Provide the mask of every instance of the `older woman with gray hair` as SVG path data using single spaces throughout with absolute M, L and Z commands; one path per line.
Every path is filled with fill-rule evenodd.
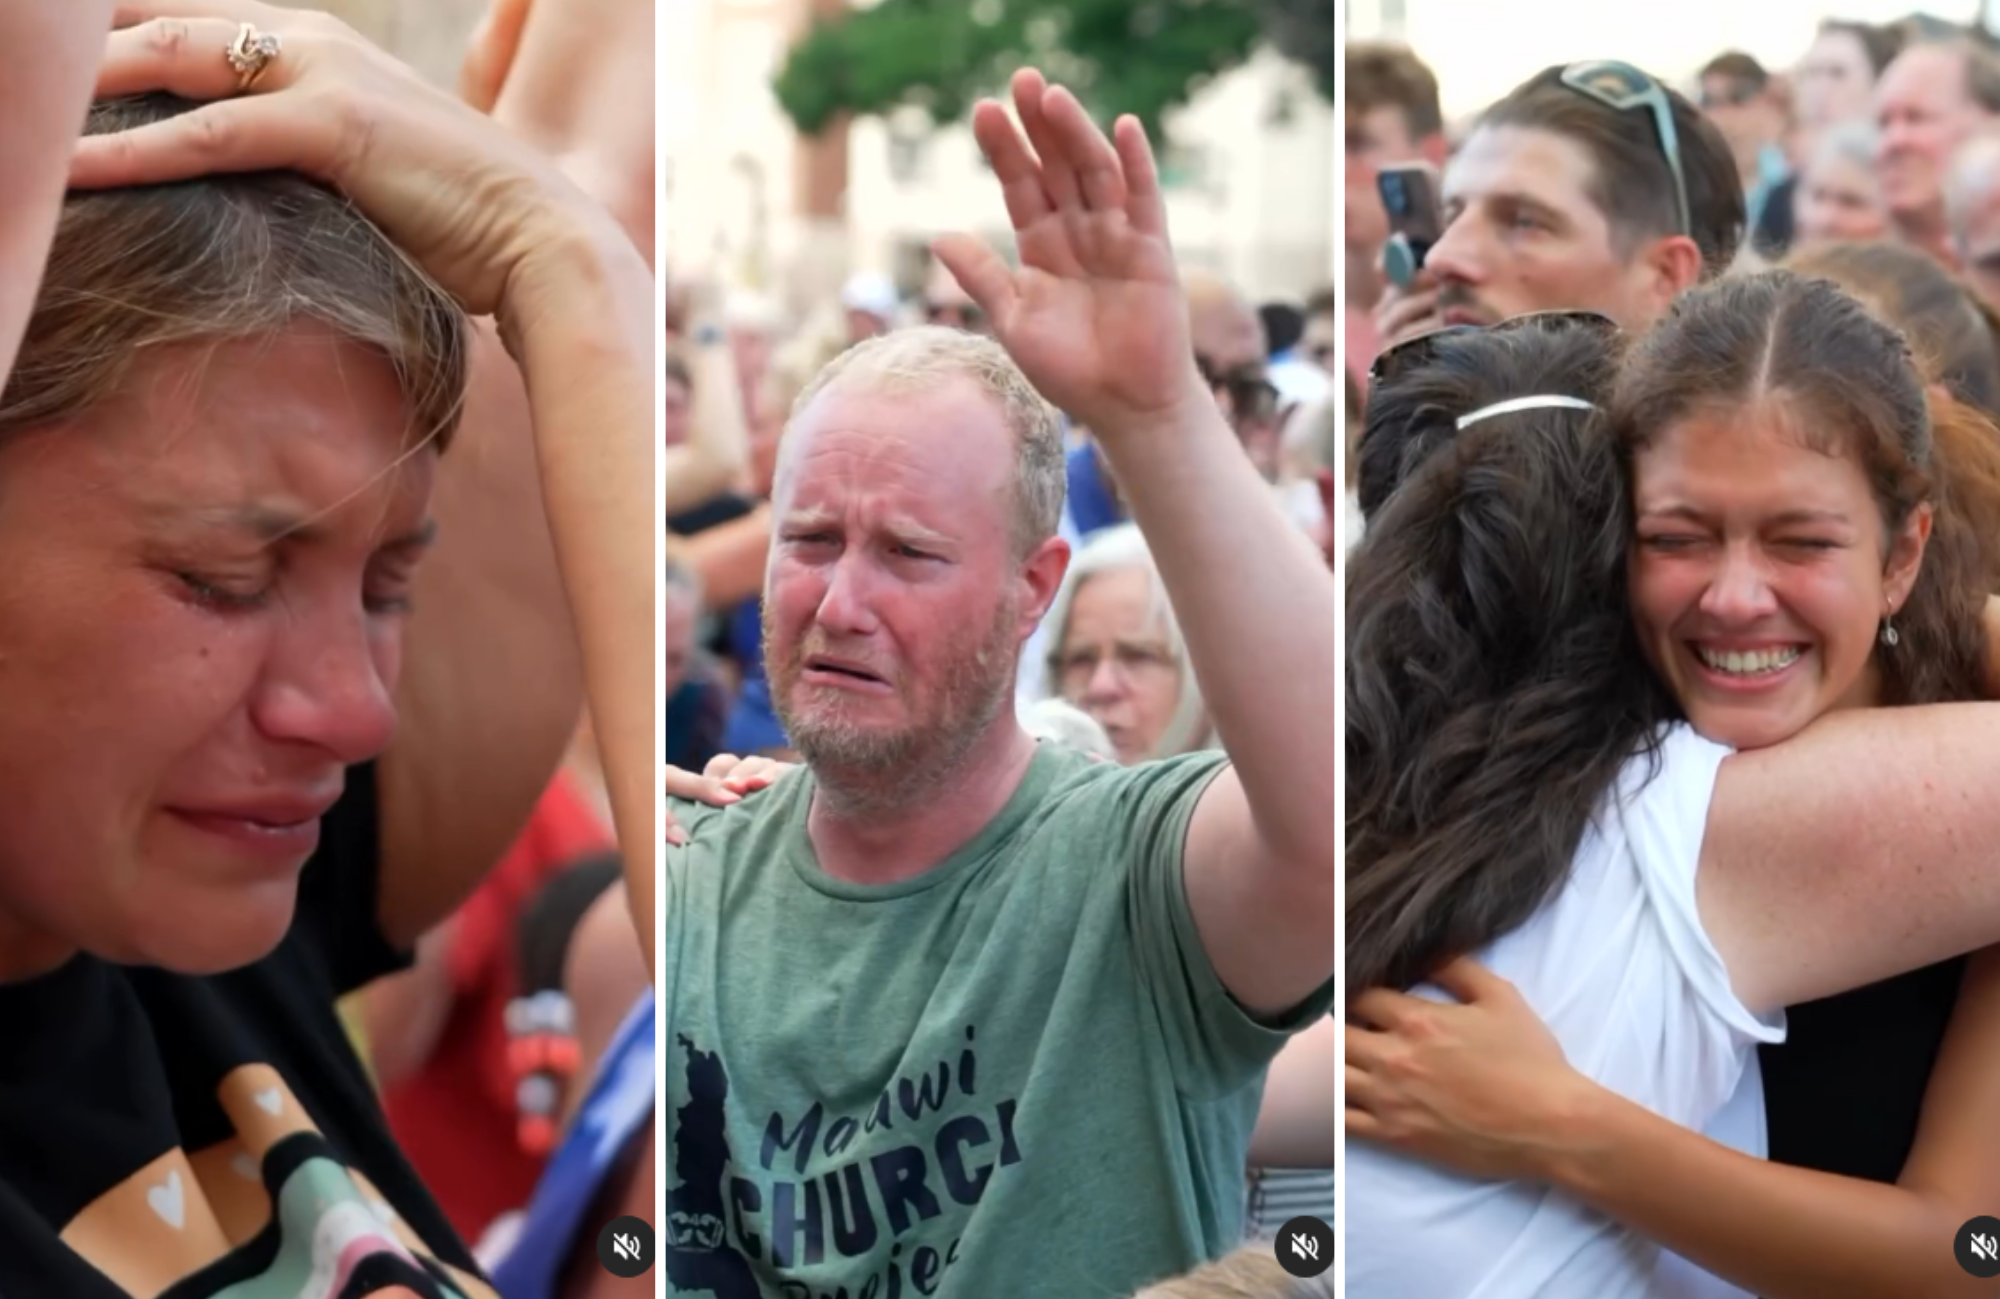
M 1086 713 L 1105 729 L 1120 763 L 1129 764 L 1213 747 L 1214 740 L 1183 638 L 1151 554 L 1137 527 L 1128 523 L 1093 533 L 1076 554 L 1046 621 L 1049 649 L 1042 683 L 1044 696 L 1059 698 Z
M 1888 212 L 1874 164 L 1880 136 L 1871 123 L 1855 120 L 1829 128 L 1816 143 L 1798 181 L 1794 196 L 1795 224 L 1793 251 L 1831 242 L 1876 240 L 1888 236 Z

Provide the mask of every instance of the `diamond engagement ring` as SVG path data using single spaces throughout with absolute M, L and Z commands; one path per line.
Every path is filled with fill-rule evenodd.
M 277 34 L 260 33 L 252 24 L 242 23 L 234 41 L 226 47 L 224 52 L 228 62 L 238 75 L 238 93 L 247 92 L 282 51 L 282 40 Z

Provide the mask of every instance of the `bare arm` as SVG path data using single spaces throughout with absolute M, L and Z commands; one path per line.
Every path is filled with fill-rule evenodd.
M 559 569 L 537 459 L 537 446 L 574 433 L 548 424 L 492 326 L 482 323 L 474 356 L 462 444 L 443 462 L 438 496 L 439 546 L 424 575 L 399 704 L 404 719 L 397 744 L 382 760 L 384 811 L 383 928 L 393 940 L 409 943 L 448 916 L 489 872 L 526 821 L 573 736 L 585 696 L 568 592 Z M 564 172 L 603 207 L 639 250 L 652 248 L 652 122 L 624 110 L 634 98 L 651 98 L 652 5 L 646 0 L 549 0 L 526 7 L 507 1 L 492 11 L 484 37 L 500 80 L 493 119 L 559 162 Z
M 4 88 L 5 110 L 0 112 L 0 175 L 5 177 L 5 199 L 0 201 L 0 386 L 4 386 L 32 311 L 60 210 L 71 154 L 85 118 L 113 11 L 111 0 L 11 0 L 0 7 L 0 88 Z
M 1992 1152 L 2000 1147 L 2000 961 L 1990 951 L 1975 960 L 1932 1077 L 1916 1144 L 1898 1183 L 1887 1185 L 1767 1162 L 1727 1148 L 1599 1088 L 1576 1117 L 1572 1139 L 1546 1163 L 1547 1180 L 1718 1274 L 1771 1299 L 1901 1299 L 1909 1295 L 1990 1299 L 1994 1283 L 1968 1276 L 1956 1263 L 1951 1244 L 1960 1225 L 2000 1202 Z
M 465 417 L 459 440 L 440 462 L 436 503 L 439 542 L 419 577 L 401 683 L 397 738 L 378 764 L 383 824 L 379 916 L 386 937 L 409 945 L 456 909 L 517 838 L 561 759 L 584 704 L 576 636 L 543 502 L 531 400 L 491 324 L 478 325 Z
M 656 4 L 647 0 L 494 0 L 484 34 L 494 51 L 489 63 L 506 65 L 504 79 L 494 95 L 493 117 L 556 158 L 566 173 L 611 212 L 651 266 L 654 244 L 656 180 L 653 117 L 632 107 L 653 102 L 653 57 Z M 692 436 L 686 446 L 661 450 L 657 467 L 664 486 L 664 513 L 671 515 L 732 486 L 748 469 L 747 431 L 734 364 L 726 345 L 704 346 L 689 340 L 686 349 L 693 389 Z M 704 283 L 695 286 L 693 319 L 721 324 L 720 288 Z M 476 100 L 479 67 L 468 68 L 468 97 Z M 642 908 L 647 944 L 650 951 L 650 908 Z
M 1184 861 L 1188 897 L 1208 957 L 1230 993 L 1254 1012 L 1293 1007 L 1331 977 L 1338 963 L 1337 834 L 1329 823 L 1341 737 L 1335 725 L 1339 593 L 1319 553 L 1289 521 L 1248 460 L 1198 374 L 1151 153 L 1136 120 L 1122 119 L 1111 144 L 1065 90 L 1045 90 L 1038 73 L 1016 75 L 1015 99 L 1035 155 L 998 104 L 981 104 L 974 129 L 999 178 L 1020 244 L 1023 270 L 1016 274 L 968 238 L 941 241 L 937 251 L 995 324 L 997 335 L 1043 394 L 1093 429 L 1154 552 L 1217 729 L 1234 765 L 1205 792 L 1189 832 Z
M 633 935 L 634 924 L 622 887 L 612 887 L 591 905 L 574 929 L 564 959 L 561 984 L 575 1011 L 575 1036 L 579 1050 L 576 1074 L 564 1094 L 562 1127 L 567 1128 L 582 1105 L 604 1053 L 639 998 L 646 994 L 648 975 Z
M 650 467 L 653 453 L 652 282 L 643 261 L 621 231 L 584 227 L 575 243 L 554 243 L 522 274 L 503 322 L 525 377 L 537 439 L 545 503 L 577 632 L 593 723 L 625 869 L 628 895 L 650 972 L 653 967 L 655 920 L 655 752 L 653 542 L 656 531 Z
M 1781 745 L 1729 757 L 1722 765 L 1708 819 L 1696 881 L 1702 921 L 1727 965 L 1737 995 L 1752 1008 L 1766 1009 L 1803 1002 L 1862 985 L 2000 941 L 2000 703 L 1845 711 L 1827 716 Z
M 764 503 L 748 515 L 707 530 L 687 539 L 684 544 L 688 563 L 700 577 L 705 601 L 713 609 L 725 609 L 760 593 L 770 549 L 771 531 L 771 509 Z
M 734 359 L 722 330 L 718 300 L 692 318 L 684 349 L 692 387 L 689 440 L 684 446 L 664 448 L 660 470 L 663 487 L 663 513 L 667 518 L 696 507 L 734 486 L 748 472 L 748 431 Z
M 491 114 L 496 120 L 555 159 L 565 173 L 615 217 L 650 266 L 654 248 L 655 162 L 654 117 L 644 109 L 654 101 L 655 0 L 496 0 L 484 33 L 494 45 L 513 47 Z
M 1253 1167 L 1329 1169 L 1335 1167 L 1342 1131 L 1335 1082 L 1341 1067 L 1342 1024 L 1329 1017 L 1295 1035 L 1271 1062 L 1250 1147 L 1249 1162 Z

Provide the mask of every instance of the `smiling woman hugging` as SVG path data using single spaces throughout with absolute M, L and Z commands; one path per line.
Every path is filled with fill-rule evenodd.
M 1348 1134 L 1350 1239 L 1349 1279 L 1374 1293 L 1443 1295 L 1509 1258 L 1502 1294 L 1853 1296 L 1960 1293 L 1950 1234 L 1994 1194 L 1992 1070 L 2000 965 L 1991 953 L 1951 960 L 2000 936 L 1993 863 L 1996 739 L 1989 652 L 1996 532 L 1978 464 L 1991 428 L 1924 380 L 1903 336 L 1828 282 L 1775 271 L 1699 289 L 1632 349 L 1609 392 L 1579 381 L 1544 389 L 1604 408 L 1609 431 L 1573 414 L 1516 412 L 1493 434 L 1483 392 L 1437 409 L 1465 426 L 1392 494 L 1355 563 L 1350 596 Z M 1945 993 L 1899 1001 L 1939 1015 L 1933 1031 L 1871 1038 L 1854 1065 L 1764 1104 L 1756 1045 L 1783 1038 L 1782 1011 L 1914 970 Z M 1575 345 L 1524 327 L 1438 343 L 1438 362 L 1401 380 L 1414 393 L 1518 349 L 1550 355 Z M 1449 1203 L 1463 1226 L 1448 1255 L 1409 1228 Z M 1865 1092 L 1879 1103 L 1842 1126 L 1839 1092 Z M 1605 706 L 1623 691 L 1645 705 L 1626 716 Z M 1621 762 L 1615 780 L 1585 760 Z

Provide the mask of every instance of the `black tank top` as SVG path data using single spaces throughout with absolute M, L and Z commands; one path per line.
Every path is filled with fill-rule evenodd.
M 1959 992 L 1966 960 L 1959 958 L 1829 998 L 1789 1008 L 1787 1042 L 1759 1048 L 1772 1161 L 1885 1183 L 1895 1181 L 1912 1147 L 1929 1077 Z

